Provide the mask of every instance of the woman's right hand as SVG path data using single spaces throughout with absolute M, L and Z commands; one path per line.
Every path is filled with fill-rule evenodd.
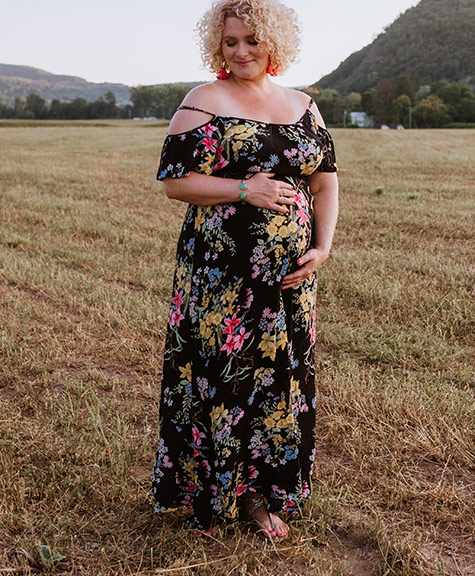
M 283 213 L 288 213 L 289 211 L 286 205 L 294 205 L 296 192 L 292 185 L 286 182 L 273 179 L 274 173 L 260 172 L 245 181 L 247 187 L 246 194 L 246 201 L 252 205 L 277 211 Z

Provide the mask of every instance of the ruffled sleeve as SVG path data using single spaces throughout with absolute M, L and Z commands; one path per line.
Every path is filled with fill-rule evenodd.
M 316 171 L 323 172 L 337 172 L 337 166 L 334 145 L 333 140 L 329 132 L 325 128 L 318 127 L 318 131 L 317 133 L 322 145 L 323 151 L 323 158 Z
M 162 180 L 166 178 L 181 178 L 186 176 L 193 171 L 205 174 L 211 174 L 213 170 L 213 166 L 215 161 L 218 141 L 216 132 L 218 128 L 210 123 L 205 125 L 184 133 L 178 134 L 167 134 L 163 145 L 159 169 L 157 175 L 157 180 Z

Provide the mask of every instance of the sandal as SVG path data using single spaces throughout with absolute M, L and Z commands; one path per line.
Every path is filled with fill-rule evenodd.
M 260 537 L 271 540 L 276 536 L 274 517 L 270 512 L 267 512 L 270 523 L 270 529 L 267 528 L 253 516 L 259 508 L 263 507 L 267 508 L 265 501 L 260 495 L 252 496 L 246 495 L 243 500 L 243 508 L 245 519 L 249 522 L 256 524 L 258 528 L 257 533 Z

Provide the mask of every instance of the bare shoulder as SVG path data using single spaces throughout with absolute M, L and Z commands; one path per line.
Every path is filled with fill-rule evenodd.
M 207 84 L 199 85 L 188 92 L 183 101 L 181 106 L 188 106 L 192 108 L 196 108 L 196 110 L 178 110 L 171 120 L 168 132 L 170 134 L 178 134 L 186 132 L 202 125 L 209 120 L 215 115 L 215 100 L 217 99 L 215 82 Z
M 315 101 L 307 94 L 298 90 L 289 90 L 294 93 L 294 98 L 299 101 L 301 107 L 308 107 L 311 101 L 312 103 L 310 109 L 314 115 L 317 121 L 318 125 L 324 128 L 326 127 L 322 116 Z

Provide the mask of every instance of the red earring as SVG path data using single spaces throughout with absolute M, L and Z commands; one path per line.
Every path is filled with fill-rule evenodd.
M 277 76 L 278 66 L 278 65 L 273 66 L 269 63 L 266 69 L 266 73 L 270 75 L 271 76 Z
M 216 77 L 218 79 L 227 79 L 229 78 L 229 74 L 224 67 L 223 67 L 220 72 Z
M 226 62 L 223 60 L 221 68 L 221 70 L 217 76 L 215 77 L 218 79 L 228 79 L 230 74 L 229 73 L 226 69 Z

